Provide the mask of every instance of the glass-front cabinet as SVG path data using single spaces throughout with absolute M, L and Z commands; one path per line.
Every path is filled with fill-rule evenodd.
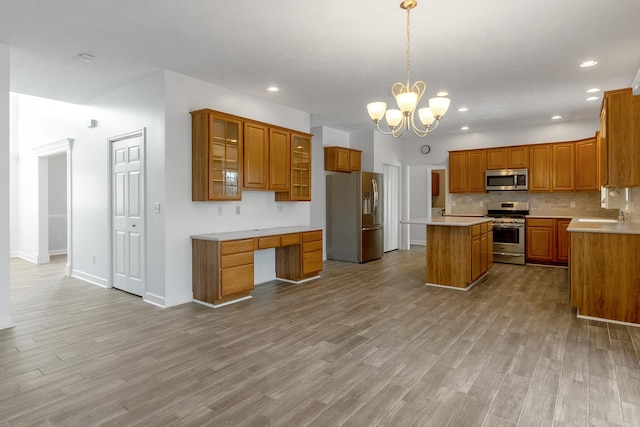
M 200 110 L 191 112 L 192 118 L 192 201 L 225 200 L 241 200 L 242 164 L 242 119 L 234 116 L 227 115 L 210 110 Z
M 292 164 L 291 177 L 291 200 L 300 201 L 307 201 L 311 200 L 311 137 L 307 135 L 297 134 L 292 134 L 292 153 L 291 160 Z

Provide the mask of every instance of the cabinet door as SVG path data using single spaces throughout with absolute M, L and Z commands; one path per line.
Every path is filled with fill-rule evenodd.
M 268 189 L 268 184 L 269 153 L 268 146 L 268 130 L 266 126 L 251 122 L 245 122 L 244 131 L 244 155 L 243 188 L 250 189 Z
M 526 231 L 526 260 L 553 262 L 554 258 L 554 246 L 555 242 L 554 227 L 554 219 L 533 219 L 527 220 Z
M 468 152 L 469 160 L 469 182 L 468 192 L 485 192 L 485 180 L 486 158 L 486 150 L 474 150 Z
M 487 272 L 489 264 L 489 260 L 488 256 L 490 248 L 488 246 L 488 234 L 489 233 L 485 232 L 481 234 L 480 239 L 481 254 L 480 261 L 480 266 L 481 274 Z
M 556 261 L 565 263 L 568 262 L 569 250 L 569 233 L 567 232 L 567 228 L 570 222 L 570 219 L 558 219 L 557 222 L 557 256 Z
M 599 190 L 598 159 L 598 150 L 596 138 L 592 138 L 585 140 L 576 142 L 575 147 L 576 152 L 575 159 L 575 189 L 580 191 L 591 190 Z
M 463 193 L 467 191 L 466 176 L 467 176 L 466 163 L 466 153 L 461 151 L 449 152 L 449 191 L 452 193 Z
M 349 170 L 352 171 L 360 171 L 361 169 L 361 151 L 357 150 L 349 150 Z
M 550 191 L 551 187 L 550 168 L 551 161 L 550 148 L 549 144 L 541 144 L 539 145 L 534 145 L 529 147 L 529 160 L 530 164 L 529 177 L 529 191 Z
M 290 200 L 295 201 L 311 201 L 311 136 L 301 134 L 291 133 L 291 146 L 292 150 L 291 163 L 291 183 Z
M 337 166 L 337 170 L 342 171 L 350 171 L 350 157 L 349 150 L 345 148 L 339 147 L 336 150 L 336 154 L 337 158 L 336 162 Z
M 471 282 L 475 281 L 481 274 L 481 235 L 479 234 L 475 236 L 472 236 L 471 241 Z
M 507 148 L 507 164 L 508 168 L 513 169 L 525 169 L 529 167 L 529 146 L 521 146 L 519 147 L 511 147 Z
M 273 190 L 281 190 L 288 191 L 290 187 L 291 161 L 290 136 L 289 132 L 277 129 L 270 129 L 269 134 L 269 188 Z
M 575 188 L 574 177 L 575 179 L 575 143 L 572 142 L 568 143 L 551 144 L 552 152 L 552 191 L 573 191 Z
M 631 88 L 605 92 L 603 103 L 601 126 L 601 136 L 606 141 L 608 158 L 607 163 L 608 174 L 607 185 L 619 187 L 633 187 L 640 186 L 640 136 L 640 96 L 633 96 Z
M 599 182 L 599 186 L 602 187 L 607 185 L 608 175 L 608 169 L 607 160 L 608 162 L 607 144 L 606 137 L 603 137 L 604 133 L 602 129 L 602 115 L 601 117 L 601 130 L 596 132 L 596 136 L 598 155 L 598 166 Z
M 242 123 L 238 118 L 209 110 L 192 111 L 192 200 L 196 201 L 221 200 L 241 200 L 242 169 Z
M 486 150 L 486 169 L 491 170 L 508 169 L 507 152 L 507 148 L 492 148 Z

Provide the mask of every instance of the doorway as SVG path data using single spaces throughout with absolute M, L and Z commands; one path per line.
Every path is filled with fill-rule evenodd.
M 145 145 L 146 134 L 144 129 L 126 134 L 109 138 L 110 152 L 111 190 L 111 257 L 111 282 L 113 287 L 141 297 L 145 290 L 145 192 L 144 183 Z
M 73 255 L 72 246 L 72 155 L 72 147 L 73 139 L 66 138 L 34 148 L 34 152 L 38 159 L 37 197 L 38 201 L 38 238 L 36 260 L 36 264 L 45 264 L 50 262 L 50 255 L 66 253 L 66 275 L 71 275 Z
M 446 208 L 447 204 L 447 191 L 446 166 L 441 164 L 437 165 L 413 165 L 407 167 L 407 209 L 409 213 L 409 219 L 428 218 L 441 215 Z M 408 226 L 408 245 L 426 245 L 426 233 L 424 225 L 415 225 Z
M 383 197 L 384 205 L 384 252 L 396 250 L 399 248 L 399 194 L 400 172 L 400 167 L 386 164 L 383 165 L 384 183 L 384 193 Z

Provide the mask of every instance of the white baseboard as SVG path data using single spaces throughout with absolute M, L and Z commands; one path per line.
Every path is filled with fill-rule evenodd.
M 73 277 L 87 282 L 104 288 L 109 288 L 113 287 L 108 283 L 108 280 L 97 276 L 77 270 L 72 270 L 71 277 Z
M 165 298 L 161 296 L 150 293 L 145 293 L 142 299 L 146 302 L 159 307 L 164 308 L 166 307 L 165 300 Z
M 415 245 L 426 246 L 426 241 L 424 240 L 411 240 L 410 243 L 410 245 Z
M 61 255 L 65 255 L 67 254 L 67 250 L 65 249 L 58 249 L 56 250 L 49 250 L 49 254 L 50 256 Z
M 14 252 L 12 256 L 18 258 L 25 260 L 34 264 L 37 264 L 37 259 L 35 255 L 28 254 L 23 252 L 17 251 L 18 252 Z

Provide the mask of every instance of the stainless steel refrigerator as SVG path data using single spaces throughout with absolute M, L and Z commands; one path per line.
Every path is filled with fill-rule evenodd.
M 360 263 L 381 258 L 383 253 L 383 174 L 368 172 L 357 172 L 326 175 L 326 213 L 327 259 Z

